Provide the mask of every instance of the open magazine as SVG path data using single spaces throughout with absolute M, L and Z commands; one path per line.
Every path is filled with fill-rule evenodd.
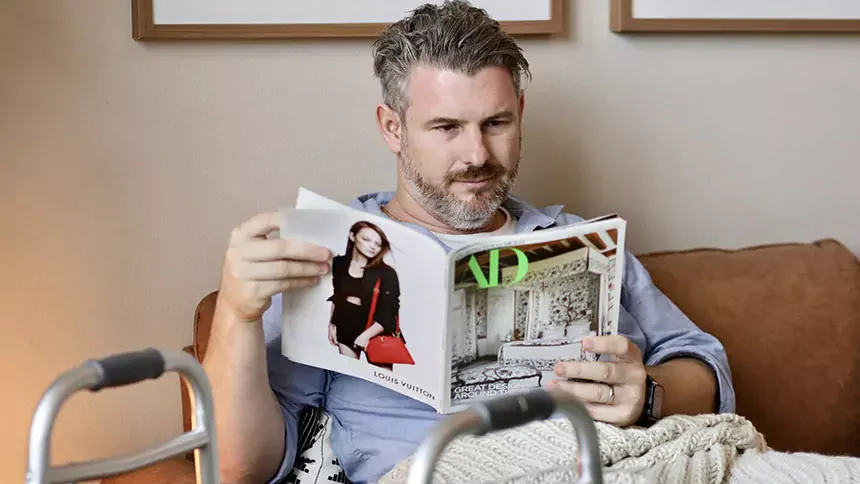
M 329 248 L 333 254 L 332 269 L 316 286 L 284 293 L 282 353 L 291 360 L 371 381 L 423 402 L 446 414 L 478 400 L 533 389 L 554 379 L 552 368 L 558 360 L 595 360 L 600 356 L 583 351 L 581 340 L 585 336 L 617 334 L 626 222 L 615 215 L 521 234 L 488 237 L 449 252 L 434 239 L 408 225 L 338 203 L 302 188 L 295 207 L 281 209 L 280 237 L 300 239 Z

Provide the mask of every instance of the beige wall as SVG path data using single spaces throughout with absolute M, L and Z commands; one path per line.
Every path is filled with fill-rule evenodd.
M 189 342 L 194 303 L 216 285 L 220 261 L 230 227 L 255 212 L 291 202 L 300 183 L 344 201 L 361 192 L 392 187 L 393 163 L 372 122 L 378 89 L 372 77 L 367 41 L 143 44 L 131 41 L 129 1 L 0 1 L 0 319 L 3 323 L 0 482 L 21 480 L 31 411 L 54 376 L 90 357 L 151 346 L 177 348 Z M 616 210 L 631 221 L 630 245 L 636 252 L 708 245 L 726 247 L 834 236 L 860 251 L 856 189 L 860 180 L 857 114 L 860 110 L 860 36 L 724 36 L 622 37 L 609 33 L 606 2 L 574 0 L 570 39 L 523 41 L 536 78 L 528 92 L 523 175 L 517 190 L 537 203 L 566 203 L 572 211 L 591 216 Z M 59 460 L 90 458 L 133 449 L 173 435 L 181 425 L 177 381 L 174 376 L 130 388 L 72 398 L 58 422 L 54 447 Z

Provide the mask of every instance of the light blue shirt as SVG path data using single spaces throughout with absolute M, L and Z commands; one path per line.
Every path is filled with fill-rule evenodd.
M 281 296 L 277 294 L 263 317 L 268 351 L 268 372 L 271 386 L 280 404 L 286 428 L 286 451 L 278 473 L 271 482 L 277 482 L 287 475 L 296 459 L 300 411 L 310 406 L 322 407 L 333 419 L 331 446 L 348 478 L 355 483 L 374 482 L 416 450 L 431 428 L 444 417 L 429 406 L 373 383 L 357 378 L 292 362 L 280 354 Z M 735 397 L 728 361 L 723 347 L 717 339 L 701 330 L 686 316 L 655 286 L 643 265 L 628 250 L 626 254 L 621 294 L 619 333 L 629 338 L 642 351 L 645 365 L 655 365 L 678 356 L 699 358 L 712 368 L 718 380 L 720 412 L 731 413 L 735 412 Z M 516 232 L 521 233 L 552 226 L 580 222 L 582 218 L 562 211 L 562 206 L 556 205 L 539 209 L 512 195 L 504 205 L 517 220 Z M 349 206 L 383 216 L 380 207 L 392 199 L 391 191 L 359 196 Z M 421 226 L 407 224 L 439 242 L 447 250 L 451 249 Z

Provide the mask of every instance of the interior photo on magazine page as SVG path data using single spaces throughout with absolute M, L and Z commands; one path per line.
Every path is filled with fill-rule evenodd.
M 532 238 L 507 245 L 497 243 L 454 254 L 454 276 L 449 324 L 451 365 L 450 390 L 451 407 L 457 408 L 475 401 L 547 385 L 554 377 L 552 370 L 558 360 L 596 359 L 600 356 L 583 351 L 581 339 L 591 335 L 616 334 L 620 285 L 615 282 L 621 271 L 619 255 L 623 256 L 625 222 L 618 217 L 580 225 L 576 233 L 567 228 L 551 230 L 555 237 L 536 241 Z
M 444 377 L 444 333 L 447 263 L 447 255 L 439 246 L 417 232 L 384 218 L 344 207 L 340 210 L 281 209 L 280 238 L 294 238 L 326 247 L 332 252 L 331 269 L 314 287 L 284 292 L 283 310 L 282 353 L 293 361 L 324 368 L 372 381 L 440 409 Z

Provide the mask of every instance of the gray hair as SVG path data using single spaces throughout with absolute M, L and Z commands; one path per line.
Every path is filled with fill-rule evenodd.
M 415 65 L 421 64 L 471 75 L 486 67 L 494 66 L 506 68 L 511 74 L 515 89 L 518 94 L 524 77 L 531 78 L 529 65 L 520 48 L 509 34 L 503 31 L 498 22 L 491 18 L 485 10 L 473 6 L 466 0 L 447 0 L 441 5 L 425 4 L 412 11 L 411 15 L 387 27 L 373 43 L 374 61 L 374 75 L 380 79 L 384 102 L 394 110 L 404 119 L 408 106 L 407 91 L 410 72 Z

